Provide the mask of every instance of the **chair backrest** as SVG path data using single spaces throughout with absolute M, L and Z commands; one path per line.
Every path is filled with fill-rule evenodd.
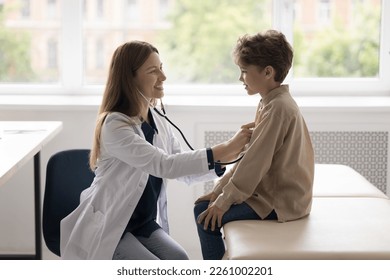
M 90 186 L 93 180 L 94 176 L 93 172 L 88 168 L 89 156 L 90 150 L 86 149 L 75 149 L 62 151 L 55 154 L 50 158 L 47 165 L 45 191 L 44 195 L 42 224 L 43 228 L 43 234 L 45 242 L 50 251 L 60 257 L 60 221 L 78 206 L 80 199 L 80 195 L 82 191 Z

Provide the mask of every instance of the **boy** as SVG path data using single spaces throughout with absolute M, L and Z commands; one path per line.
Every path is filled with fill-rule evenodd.
M 270 30 L 264 33 L 259 33 L 252 36 L 246 35 L 239 39 L 233 53 L 234 59 L 241 71 L 239 80 L 243 82 L 248 95 L 260 94 L 261 100 L 258 106 L 255 118 L 255 127 L 249 144 L 242 159 L 219 180 L 211 193 L 199 198 L 195 203 L 194 212 L 203 255 L 203 259 L 221 259 L 225 253 L 225 249 L 220 229 L 226 223 L 236 220 L 259 220 L 270 219 L 284 222 L 298 219 L 308 215 L 311 209 L 314 171 L 314 154 L 311 141 L 307 127 L 298 107 L 290 94 L 288 85 L 281 85 L 292 66 L 293 50 L 283 34 L 274 30 Z

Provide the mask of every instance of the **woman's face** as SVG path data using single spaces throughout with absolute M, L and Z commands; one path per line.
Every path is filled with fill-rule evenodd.
M 162 64 L 159 57 L 158 53 L 154 52 L 149 55 L 149 56 L 142 66 L 136 71 L 135 81 L 138 88 L 145 97 L 150 98 L 162 98 L 164 95 L 163 86 L 163 82 L 167 79 L 162 69 Z

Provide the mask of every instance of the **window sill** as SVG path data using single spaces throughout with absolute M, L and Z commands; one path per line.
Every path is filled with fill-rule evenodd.
M 96 111 L 100 105 L 102 97 L 99 95 L 0 95 L 0 110 L 4 111 L 9 110 L 91 110 Z M 299 106 L 305 110 L 350 110 L 373 111 L 378 112 L 383 111 L 390 112 L 390 96 L 363 97 L 339 96 L 300 96 L 294 98 Z M 191 109 L 212 107 L 217 108 L 230 108 L 255 107 L 258 103 L 260 99 L 258 95 L 254 96 L 236 96 L 206 95 L 201 98 L 197 95 L 184 95 L 180 96 L 176 95 L 174 96 L 167 96 L 163 99 L 165 107 Z
M 99 106 L 101 102 L 101 96 L 95 95 L 0 95 L 0 110 L 68 110 L 96 110 Z

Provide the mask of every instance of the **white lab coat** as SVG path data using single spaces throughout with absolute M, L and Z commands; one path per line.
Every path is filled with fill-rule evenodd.
M 154 136 L 153 145 L 149 144 L 145 139 L 141 129 L 141 124 L 138 118 L 132 118 L 120 113 L 112 113 L 107 116 L 102 128 L 101 137 L 101 156 L 98 162 L 94 180 L 90 187 L 82 192 L 79 205 L 74 211 L 61 221 L 61 240 L 60 247 L 62 259 L 112 259 L 114 251 L 135 208 L 146 186 L 149 174 L 163 178 L 162 187 L 158 202 L 158 223 L 168 233 L 167 204 L 166 189 L 167 179 L 175 178 L 184 180 L 188 184 L 197 181 L 205 181 L 217 178 L 214 170 L 209 170 L 206 149 L 186 152 L 182 151 L 180 144 L 167 121 L 152 111 L 158 132 Z

